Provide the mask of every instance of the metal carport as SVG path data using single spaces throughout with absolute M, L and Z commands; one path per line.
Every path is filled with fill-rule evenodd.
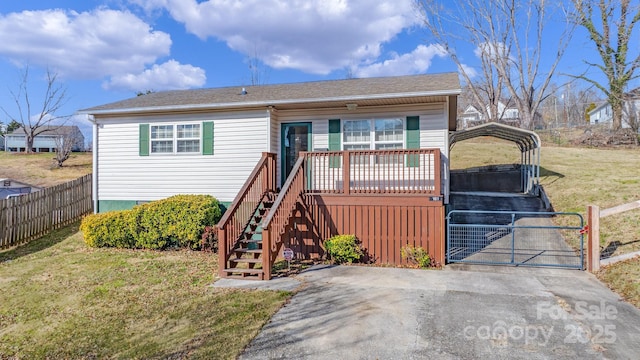
M 522 189 L 524 193 L 538 195 L 539 188 L 540 168 L 540 158 L 541 142 L 539 137 L 535 132 L 493 122 L 491 122 L 468 129 L 454 132 L 449 135 L 449 145 L 450 151 L 457 142 L 479 137 L 487 136 L 509 141 L 513 142 L 517 145 L 521 152 Z

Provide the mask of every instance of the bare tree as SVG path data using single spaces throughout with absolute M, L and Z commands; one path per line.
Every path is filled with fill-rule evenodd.
M 58 128 L 58 130 L 54 133 L 55 137 L 54 139 L 56 147 L 55 149 L 56 155 L 54 159 L 54 163 L 56 167 L 62 167 L 64 162 L 68 159 L 73 151 L 84 151 L 85 149 L 84 137 L 80 129 L 76 124 L 72 126 L 63 126 Z
M 600 100 L 592 87 L 585 89 L 577 89 L 570 84 L 564 89 L 563 110 L 567 125 L 575 126 L 576 125 L 583 125 L 590 120 L 588 118 L 588 113 L 595 108 L 595 103 Z
M 487 83 L 483 81 L 474 81 L 473 83 L 463 86 L 461 94 L 458 99 L 459 111 L 458 115 L 463 116 L 466 109 L 471 105 L 480 112 L 480 121 L 484 122 L 489 121 L 499 122 L 505 118 L 506 111 L 512 104 L 511 99 L 501 96 L 502 92 L 496 89 L 501 85 L 491 87 L 492 83 Z M 478 98 L 481 100 L 476 100 Z
M 624 94 L 628 84 L 640 64 L 640 53 L 632 60 L 628 62 L 629 42 L 635 26 L 640 19 L 640 5 L 631 6 L 631 0 L 571 0 L 576 10 L 576 22 L 588 31 L 591 40 L 599 53 L 602 63 L 593 63 L 586 61 L 589 65 L 597 67 L 605 76 L 608 81 L 605 83 L 585 75 L 575 76 L 589 82 L 602 91 L 611 105 L 613 113 L 613 130 L 621 129 L 624 103 Z M 595 7 L 597 14 L 593 14 Z
M 269 73 L 268 68 L 261 59 L 257 46 L 254 46 L 254 50 L 251 56 L 247 57 L 246 61 L 249 69 L 250 77 L 250 84 L 254 86 L 263 85 L 268 83 L 268 79 Z
M 65 131 L 56 136 L 55 135 L 56 155 L 54 159 L 56 167 L 62 167 L 64 162 L 68 159 L 76 145 L 78 139 L 75 135 L 75 132 L 69 131 Z
M 17 91 L 10 90 L 11 96 L 16 106 L 17 116 L 13 116 L 3 107 L 1 107 L 2 111 L 13 121 L 19 122 L 25 133 L 25 149 L 27 153 L 32 152 L 34 138 L 38 135 L 49 131 L 53 131 L 64 123 L 70 116 L 59 116 L 57 113 L 65 104 L 67 100 L 66 88 L 59 84 L 57 74 L 47 70 L 46 75 L 46 88 L 39 108 L 32 103 L 29 86 L 29 68 L 27 67 L 20 75 L 20 80 Z
M 547 95 L 547 89 L 559 62 L 565 51 L 573 29 L 569 23 L 558 39 L 557 47 L 542 43 L 543 33 L 551 5 L 544 0 L 462 0 L 454 2 L 443 0 L 414 0 L 423 16 L 425 26 L 456 64 L 464 81 L 470 85 L 475 101 L 479 104 L 488 104 L 480 107 L 487 118 L 495 120 L 498 113 L 498 104 L 506 93 L 518 109 L 522 127 L 531 129 L 538 114 L 538 109 Z M 475 54 L 480 60 L 480 71 L 465 64 L 456 51 L 458 42 L 470 43 L 476 46 Z M 541 69 L 541 61 L 543 57 L 554 59 L 547 67 Z M 474 81 L 475 74 L 480 78 Z M 547 50 L 554 53 L 547 54 Z

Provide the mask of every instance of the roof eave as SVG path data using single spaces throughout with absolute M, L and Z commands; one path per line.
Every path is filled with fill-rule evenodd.
M 87 109 L 78 111 L 77 114 L 82 115 L 118 115 L 132 113 L 177 111 L 194 110 L 208 110 L 249 108 L 275 106 L 281 105 L 306 104 L 324 102 L 337 102 L 367 100 L 391 99 L 432 96 L 449 96 L 461 94 L 461 89 L 452 89 L 450 90 L 443 90 L 423 92 L 400 93 L 369 95 L 349 96 L 322 98 L 312 98 L 289 100 L 251 101 L 245 102 L 223 103 L 195 104 L 145 107 L 114 109 L 95 110 Z

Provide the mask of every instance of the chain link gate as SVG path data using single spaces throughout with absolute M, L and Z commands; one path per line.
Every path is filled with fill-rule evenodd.
M 447 214 L 447 262 L 452 263 L 460 262 L 465 263 L 526 266 L 554 267 L 583 269 L 584 253 L 584 221 L 581 215 L 575 213 L 490 211 L 454 210 Z M 554 225 L 553 216 L 557 220 Z

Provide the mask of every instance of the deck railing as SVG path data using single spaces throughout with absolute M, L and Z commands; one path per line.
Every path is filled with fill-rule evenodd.
M 284 233 L 290 219 L 299 199 L 300 195 L 304 192 L 306 179 L 305 174 L 305 157 L 301 154 L 295 164 L 291 172 L 263 223 L 263 242 L 262 246 L 263 250 L 262 255 L 264 276 L 267 280 L 271 278 L 271 269 L 280 247 L 282 241 L 281 236 Z
M 304 193 L 353 195 L 392 194 L 419 194 L 427 196 L 441 196 L 440 153 L 438 149 L 417 149 L 415 150 L 393 150 L 318 152 L 301 153 L 283 187 L 263 223 L 263 243 L 262 264 L 265 279 L 270 279 L 273 264 L 282 244 L 282 236 L 285 232 L 300 197 Z
M 440 149 L 423 149 L 407 150 L 398 150 L 375 150 L 305 153 L 306 169 L 307 178 L 305 191 L 312 193 L 359 194 L 406 194 L 417 193 L 441 196 L 440 159 Z
M 252 216 L 256 208 L 261 201 L 266 192 L 276 190 L 276 154 L 264 152 L 260 160 L 228 209 L 218 223 L 218 244 L 220 273 L 222 273 L 236 241 L 246 227 Z

